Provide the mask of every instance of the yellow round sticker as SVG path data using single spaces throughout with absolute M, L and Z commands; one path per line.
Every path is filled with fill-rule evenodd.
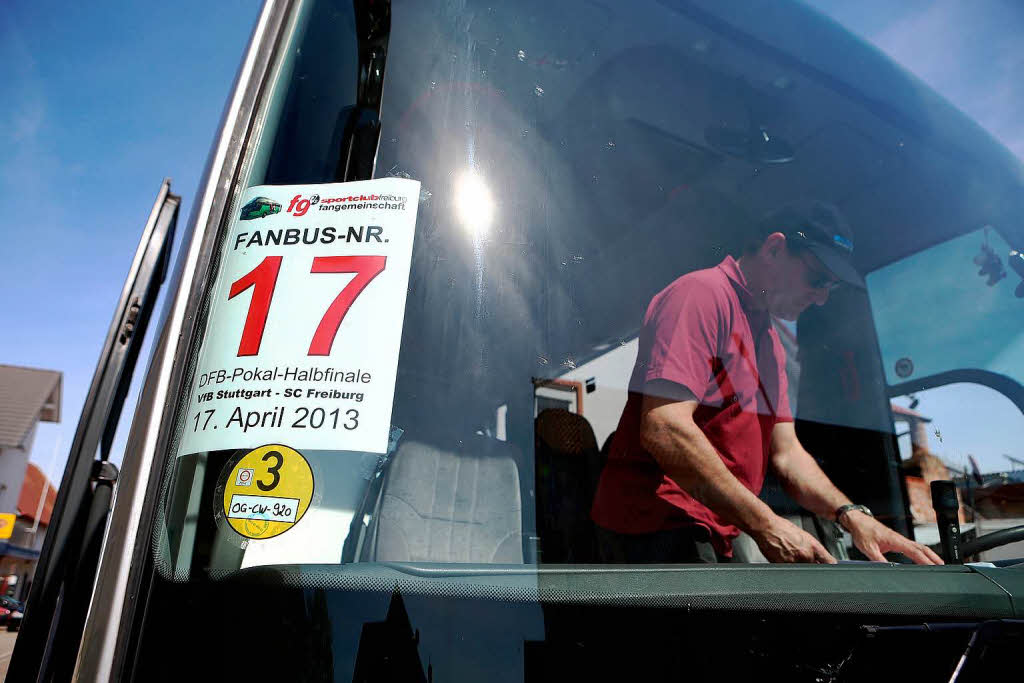
M 297 450 L 278 444 L 270 444 L 250 451 L 237 462 L 225 481 L 223 502 L 225 515 L 230 526 L 241 535 L 251 539 L 268 539 L 284 533 L 300 520 L 309 506 L 314 490 L 314 480 L 311 468 L 305 458 Z

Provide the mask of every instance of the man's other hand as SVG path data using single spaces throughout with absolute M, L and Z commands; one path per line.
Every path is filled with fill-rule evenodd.
M 926 546 L 908 539 L 882 524 L 872 517 L 854 509 L 843 516 L 843 525 L 850 533 L 856 546 L 865 556 L 874 561 L 887 562 L 883 552 L 899 552 L 913 560 L 916 564 L 937 565 L 944 564 L 943 560 L 933 551 Z
M 764 528 L 751 531 L 751 535 L 764 555 L 770 562 L 801 563 L 828 563 L 833 564 L 838 561 L 812 536 L 802 529 L 785 519 L 776 515 Z

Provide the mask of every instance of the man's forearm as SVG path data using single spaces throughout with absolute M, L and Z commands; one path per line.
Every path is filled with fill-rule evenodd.
M 774 467 L 786 491 L 798 504 L 825 519 L 833 519 L 835 510 L 851 501 L 831 481 L 808 452 L 800 447 L 792 447 L 789 451 L 773 459 Z
M 819 542 L 802 529 L 779 517 L 732 474 L 708 439 L 692 420 L 698 402 L 692 398 L 662 398 L 645 394 L 642 411 L 641 436 L 644 447 L 653 456 L 669 477 L 683 489 L 727 522 L 750 534 L 766 557 L 773 562 L 836 562 Z
M 775 426 L 772 436 L 772 463 L 785 489 L 800 505 L 824 518 L 833 519 L 836 509 L 851 502 L 828 478 L 813 458 L 799 443 L 792 423 L 780 423 Z M 841 522 L 850 533 L 857 548 L 871 560 L 885 561 L 885 552 L 901 552 L 920 564 L 941 564 L 942 560 L 931 549 L 903 537 L 872 518 L 859 512 L 854 512 L 844 516 Z
M 728 469 L 708 439 L 687 415 L 673 415 L 671 411 L 681 410 L 678 403 L 646 412 L 642 429 L 644 446 L 652 455 L 670 478 L 684 490 L 728 522 L 748 532 L 756 531 L 770 523 L 774 516 L 770 508 L 741 483 Z

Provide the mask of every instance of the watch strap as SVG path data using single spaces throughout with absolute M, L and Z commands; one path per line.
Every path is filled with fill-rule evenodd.
M 861 512 L 873 518 L 874 516 L 870 509 L 866 506 L 858 504 L 847 504 L 839 507 L 835 513 L 835 520 L 838 524 L 841 520 L 842 516 L 848 512 L 856 510 Z

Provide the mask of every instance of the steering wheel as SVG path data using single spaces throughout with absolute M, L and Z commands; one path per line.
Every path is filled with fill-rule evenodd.
M 993 548 L 1024 540 L 1024 525 L 1019 525 L 986 534 L 966 543 L 963 544 L 960 549 L 962 557 L 968 557 Z
M 1024 525 L 1018 525 L 983 535 L 960 546 L 960 558 L 969 557 L 1000 546 L 1024 540 Z M 941 543 L 928 546 L 942 557 Z

